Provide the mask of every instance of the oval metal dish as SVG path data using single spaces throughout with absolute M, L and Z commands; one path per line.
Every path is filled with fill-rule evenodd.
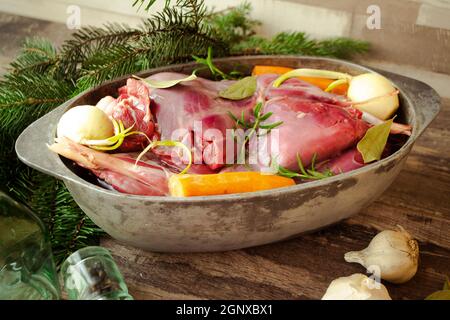
M 400 90 L 401 108 L 399 119 L 413 125 L 413 134 L 400 149 L 387 158 L 354 171 L 322 180 L 279 189 L 251 193 L 187 198 L 137 196 L 122 194 L 102 188 L 83 179 L 68 168 L 58 155 L 48 150 L 47 145 L 53 142 L 57 123 L 64 112 L 75 105 L 84 104 L 94 104 L 105 95 L 114 95 L 119 87 L 125 84 L 127 77 L 114 80 L 79 95 L 33 123 L 21 134 L 16 143 L 16 151 L 20 159 L 29 166 L 63 180 L 79 206 L 97 225 L 119 241 L 148 250 L 164 252 L 197 252 L 230 250 L 270 243 L 288 238 L 335 223 L 356 213 L 380 196 L 394 180 L 402 168 L 414 143 L 440 110 L 440 98 L 432 88 L 422 82 L 387 72 L 380 72 L 391 79 Z M 319 68 L 347 72 L 354 75 L 374 71 L 359 65 L 333 59 L 296 56 L 246 56 L 216 59 L 215 64 L 228 71 L 237 66 L 243 72 L 250 73 L 254 65 L 279 65 L 296 68 L 300 67 Z M 138 74 L 144 77 L 163 71 L 191 73 L 196 66 L 194 62 L 149 70 Z

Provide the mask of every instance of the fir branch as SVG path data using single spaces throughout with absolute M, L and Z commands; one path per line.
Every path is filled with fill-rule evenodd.
M 133 42 L 106 48 L 98 51 L 84 61 L 81 76 L 77 83 L 77 92 L 83 91 L 104 81 L 127 74 L 131 74 L 144 69 L 184 61 L 189 60 L 192 54 L 199 52 L 205 52 L 209 46 L 213 46 L 223 55 L 226 49 L 224 43 L 216 38 L 207 26 L 203 26 L 191 20 L 191 16 L 196 17 L 197 13 L 185 15 L 186 8 L 182 11 L 175 8 L 167 8 L 145 22 L 140 35 L 135 37 Z
M 73 61 L 81 62 L 97 50 L 103 48 L 122 44 L 132 40 L 138 37 L 143 36 L 142 31 L 128 26 L 124 24 L 114 23 L 105 24 L 102 28 L 96 27 L 86 27 L 77 31 L 70 39 L 63 44 L 60 56 L 62 60 L 75 62 Z
M 245 2 L 236 7 L 229 8 L 220 12 L 212 12 L 205 17 L 205 23 L 215 30 L 224 41 L 232 45 L 237 44 L 255 34 L 255 27 L 262 25 L 259 21 L 249 18 L 252 8 L 250 3 Z
M 45 39 L 39 38 L 30 38 L 25 40 L 21 52 L 14 62 L 11 63 L 10 72 L 15 74 L 28 72 L 32 72 L 41 73 L 45 72 L 47 68 L 55 63 L 57 59 L 56 49 L 50 41 Z
M 175 2 L 175 5 L 181 7 L 188 7 L 192 8 L 193 6 L 197 11 L 197 7 L 202 6 L 203 6 L 204 1 L 203 0 L 199 1 L 195 0 L 164 0 L 165 4 L 164 5 L 164 9 L 170 7 L 171 3 Z M 137 6 L 139 11 L 143 6 L 145 11 L 149 11 L 150 8 L 155 4 L 157 0 L 132 0 L 133 2 L 132 6 L 135 7 Z
M 87 68 L 82 71 L 82 75 L 77 82 L 77 92 L 81 92 L 90 88 L 108 79 L 111 79 L 126 74 L 138 72 L 140 68 L 139 64 L 137 63 L 140 56 L 147 54 L 152 49 L 130 45 L 122 46 L 113 47 L 98 54 L 92 58 L 92 61 L 87 63 Z
M 236 55 L 245 54 L 291 54 L 317 56 L 327 56 L 341 58 L 348 58 L 356 54 L 368 51 L 368 42 L 344 38 L 339 38 L 322 41 L 311 39 L 303 32 L 282 32 L 271 39 L 267 39 L 257 36 L 253 36 L 239 43 L 232 48 L 232 53 Z
M 315 54 L 319 56 L 329 56 L 336 57 L 344 59 L 346 58 L 350 58 L 356 54 L 366 53 L 369 49 L 369 43 L 365 41 L 360 41 L 352 39 L 346 38 L 337 38 L 325 40 L 318 42 L 318 46 L 316 48 Z
M 137 6 L 139 11 L 143 6 L 144 6 L 144 10 L 147 11 L 152 7 L 157 0 L 132 0 L 134 1 L 132 5 L 133 7 Z M 170 0 L 165 0 L 165 6 L 167 6 L 170 4 Z M 145 4 L 145 7 L 144 5 Z
M 27 205 L 42 219 L 49 230 L 54 254 L 58 264 L 71 252 L 67 247 L 68 240 L 73 243 L 72 250 L 83 247 L 87 244 L 94 244 L 101 231 L 89 219 L 79 232 L 70 239 L 63 238 L 70 234 L 70 229 L 82 219 L 86 219 L 84 214 L 75 203 L 66 189 L 63 183 L 49 176 L 34 170 L 19 161 L 14 150 L 15 139 L 31 123 L 61 103 L 67 100 L 74 89 L 73 82 L 56 79 L 51 75 L 29 70 L 7 74 L 0 85 L 0 183 L 15 199 Z
M 38 118 L 45 114 L 59 104 L 67 100 L 74 88 L 72 84 L 68 82 L 55 79 L 48 75 L 35 73 L 23 73 L 19 74 L 10 74 L 5 76 L 5 81 L 0 83 L 0 138 L 13 140 L 30 124 Z M 14 141 L 7 141 L 1 145 L 9 145 Z

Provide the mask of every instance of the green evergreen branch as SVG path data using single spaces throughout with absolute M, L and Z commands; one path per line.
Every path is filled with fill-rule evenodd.
M 87 27 L 80 30 L 73 34 L 72 38 L 63 44 L 61 52 L 61 59 L 68 61 L 82 61 L 93 52 L 97 49 L 122 44 L 135 38 L 143 35 L 141 30 L 131 28 L 124 24 L 110 23 L 101 28 L 97 27 Z
M 232 53 L 236 55 L 245 54 L 291 54 L 317 56 L 327 56 L 339 58 L 348 58 L 356 54 L 366 52 L 369 47 L 367 42 L 344 38 L 339 38 L 320 41 L 311 39 L 304 32 L 282 32 L 272 39 L 268 39 L 257 36 L 252 36 L 236 45 L 232 49 Z
M 0 103 L 0 108 L 9 108 L 17 106 L 30 105 L 41 105 L 58 103 L 62 103 L 66 101 L 68 99 L 64 98 L 60 98 L 42 99 L 31 98 L 27 98 L 23 100 L 13 101 L 6 103 Z
M 218 33 L 221 38 L 228 43 L 232 44 L 236 44 L 247 39 L 255 34 L 255 27 L 261 25 L 261 22 L 249 18 L 252 8 L 250 3 L 246 2 L 236 7 L 226 9 L 220 12 L 212 12 L 206 15 L 205 22 L 207 24 Z
M 96 85 L 106 80 L 127 74 L 134 73 L 143 69 L 182 61 L 181 57 L 186 57 L 184 61 L 189 60 L 190 55 L 196 52 L 205 52 L 208 46 L 213 46 L 223 53 L 226 47 L 220 39 L 218 40 L 208 26 L 199 24 L 197 20 L 199 14 L 204 14 L 204 9 L 197 9 L 190 1 L 184 8 L 166 8 L 145 21 L 141 29 L 137 32 L 131 33 L 134 41 L 119 43 L 113 46 L 105 46 L 105 40 L 96 43 L 96 48 L 90 56 L 85 55 L 80 72 L 80 77 L 77 81 L 77 93 Z M 117 37 L 121 39 L 123 35 L 122 30 L 116 28 L 109 31 L 118 32 Z M 101 35 L 106 38 L 106 33 Z
M 11 63 L 11 67 L 10 71 L 15 74 L 29 72 L 44 72 L 47 68 L 55 63 L 57 59 L 56 54 L 56 50 L 51 42 L 45 39 L 37 38 L 32 38 L 25 40 L 25 41 L 21 52 L 14 62 Z

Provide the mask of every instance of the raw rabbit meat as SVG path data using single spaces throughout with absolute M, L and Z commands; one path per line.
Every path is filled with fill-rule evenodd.
M 298 170 L 297 157 L 298 152 L 304 166 L 309 166 L 315 154 L 317 161 L 326 160 L 355 145 L 364 135 L 370 126 L 361 119 L 361 113 L 355 109 L 346 108 L 318 101 L 313 101 L 295 97 L 285 97 L 279 96 L 266 101 L 264 112 L 272 112 L 273 114 L 266 122 L 274 122 L 283 121 L 282 125 L 277 128 L 278 141 L 277 152 L 273 152 L 274 147 L 271 137 L 273 133 L 269 133 L 267 139 L 269 143 L 266 152 L 259 152 L 259 160 L 263 166 L 269 166 L 274 157 L 279 165 L 291 170 Z M 249 147 L 255 147 L 256 143 L 252 141 Z
M 330 170 L 335 174 L 350 171 L 364 166 L 361 155 L 356 148 L 357 143 L 372 125 L 377 124 L 378 120 L 354 108 L 343 97 L 328 93 L 313 85 L 295 78 L 286 81 L 277 88 L 272 87 L 273 81 L 279 76 L 270 74 L 257 76 L 257 89 L 252 97 L 236 101 L 220 98 L 219 92 L 231 85 L 235 81 L 213 81 L 199 78 L 164 89 L 151 88 L 141 80 L 128 79 L 127 85 L 119 89 L 119 98 L 108 96 L 99 101 L 97 106 L 114 119 L 121 120 L 126 128 L 133 126 L 133 131 L 140 131 L 146 135 L 133 135 L 126 138 L 119 151 L 123 152 L 142 151 L 151 139 L 181 141 L 192 150 L 194 162 L 188 173 L 201 174 L 236 171 L 266 171 L 274 162 L 288 169 L 298 172 L 297 153 L 307 168 L 315 156 L 317 170 Z M 159 196 L 168 194 L 168 177 L 184 169 L 187 162 L 179 148 L 157 147 L 145 155 L 136 163 L 137 154 L 124 153 L 109 154 L 96 151 L 64 138 L 58 140 L 50 149 L 90 170 L 99 178 L 111 185 L 115 190 L 130 194 Z M 225 167 L 225 163 L 236 163 L 237 149 L 234 138 L 229 135 L 231 129 L 237 126 L 230 113 L 240 118 L 242 114 L 246 121 L 254 121 L 253 109 L 258 102 L 263 102 L 262 114 L 272 113 L 262 125 L 283 121 L 282 125 L 267 133 L 261 130 L 250 139 L 248 150 L 251 156 L 253 148 L 257 150 L 256 162 Z M 153 75 L 149 78 L 158 81 L 185 78 L 186 74 L 165 72 Z M 407 125 L 393 125 L 392 133 L 409 134 L 411 127 Z M 232 139 L 233 149 L 227 148 L 227 139 Z M 259 133 L 265 139 L 261 149 Z M 271 140 L 276 133 L 278 140 Z
M 220 169 L 226 162 L 226 129 L 233 129 L 235 124 L 228 112 L 239 115 L 244 111 L 245 119 L 249 119 L 252 109 L 256 102 L 256 94 L 252 97 L 243 100 L 235 101 L 220 98 L 218 93 L 233 83 L 235 81 L 214 81 L 198 78 L 196 80 L 185 82 L 168 89 L 155 89 L 149 88 L 152 107 L 162 140 L 177 140 L 194 147 L 194 162 L 198 164 L 203 163 L 213 170 Z M 173 80 L 186 77 L 186 75 L 177 73 L 159 73 L 148 78 L 154 80 Z
M 128 136 L 118 150 L 124 152 L 138 151 L 143 149 L 153 137 L 155 130 L 155 125 L 152 114 L 150 110 L 150 100 L 148 88 L 140 81 L 131 78 L 127 80 L 127 85 L 119 89 L 119 97 L 116 99 L 110 96 L 106 96 L 98 102 L 96 106 L 101 109 L 111 118 L 113 118 L 117 121 L 122 121 L 125 128 L 133 127 L 132 131 L 138 131 L 144 134 L 136 134 Z
M 51 150 L 69 159 L 74 161 L 80 166 L 90 170 L 98 177 L 112 186 L 115 190 L 130 194 L 140 195 L 163 196 L 168 195 L 168 178 L 171 173 L 161 165 L 155 162 L 147 161 L 140 161 L 136 163 L 136 159 L 134 155 L 126 154 L 118 154 L 112 155 L 94 150 L 74 142 L 66 138 L 58 138 L 57 142 L 49 146 Z

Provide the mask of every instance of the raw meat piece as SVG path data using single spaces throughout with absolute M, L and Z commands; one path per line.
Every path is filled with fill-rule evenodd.
M 267 135 L 268 146 L 264 152 L 259 151 L 259 161 L 264 166 L 269 166 L 274 156 L 278 164 L 290 170 L 298 170 L 297 159 L 298 152 L 305 167 L 309 166 L 315 153 L 317 161 L 326 160 L 338 154 L 342 151 L 354 145 L 362 138 L 369 127 L 367 123 L 361 120 L 361 113 L 355 109 L 347 108 L 321 102 L 308 100 L 296 97 L 284 97 L 280 96 L 267 101 L 264 108 L 265 113 L 270 112 L 274 114 L 265 122 L 270 123 L 283 121 L 282 125 L 276 128 L 278 137 L 278 146 L 274 146 L 276 139 L 272 140 L 273 131 Z M 257 146 L 254 138 L 250 145 L 251 148 Z
M 126 154 L 118 154 L 112 155 L 94 150 L 74 142 L 66 138 L 59 138 L 58 141 L 49 147 L 53 151 L 69 159 L 74 161 L 79 165 L 92 171 L 95 175 L 104 180 L 116 190 L 125 193 L 143 195 L 161 196 L 168 195 L 168 178 L 171 173 L 160 164 L 140 161 L 137 164 L 134 155 Z
M 127 85 L 119 89 L 120 96 L 116 99 L 110 96 L 105 97 L 98 102 L 96 106 L 101 109 L 111 118 L 113 118 L 117 121 L 121 120 L 126 128 L 133 127 L 132 131 L 138 131 L 145 134 L 137 134 L 128 136 L 118 150 L 124 152 L 138 151 L 143 149 L 149 143 L 149 139 L 152 139 L 155 131 L 155 124 L 150 109 L 150 101 L 148 88 L 140 81 L 131 78 L 127 80 Z
M 177 140 L 194 147 L 194 163 L 199 164 L 203 163 L 213 170 L 223 167 L 226 162 L 226 129 L 232 129 L 235 124 L 228 112 L 239 115 L 244 111 L 245 119 L 249 119 L 252 109 L 256 102 L 256 94 L 252 97 L 243 100 L 235 101 L 220 98 L 218 93 L 233 83 L 233 81 L 213 81 L 200 78 L 192 81 L 182 83 L 174 87 L 166 89 L 155 89 L 149 88 L 152 107 L 161 136 L 161 140 Z M 173 80 L 187 77 L 183 74 L 173 73 L 160 73 L 149 77 L 153 80 Z

